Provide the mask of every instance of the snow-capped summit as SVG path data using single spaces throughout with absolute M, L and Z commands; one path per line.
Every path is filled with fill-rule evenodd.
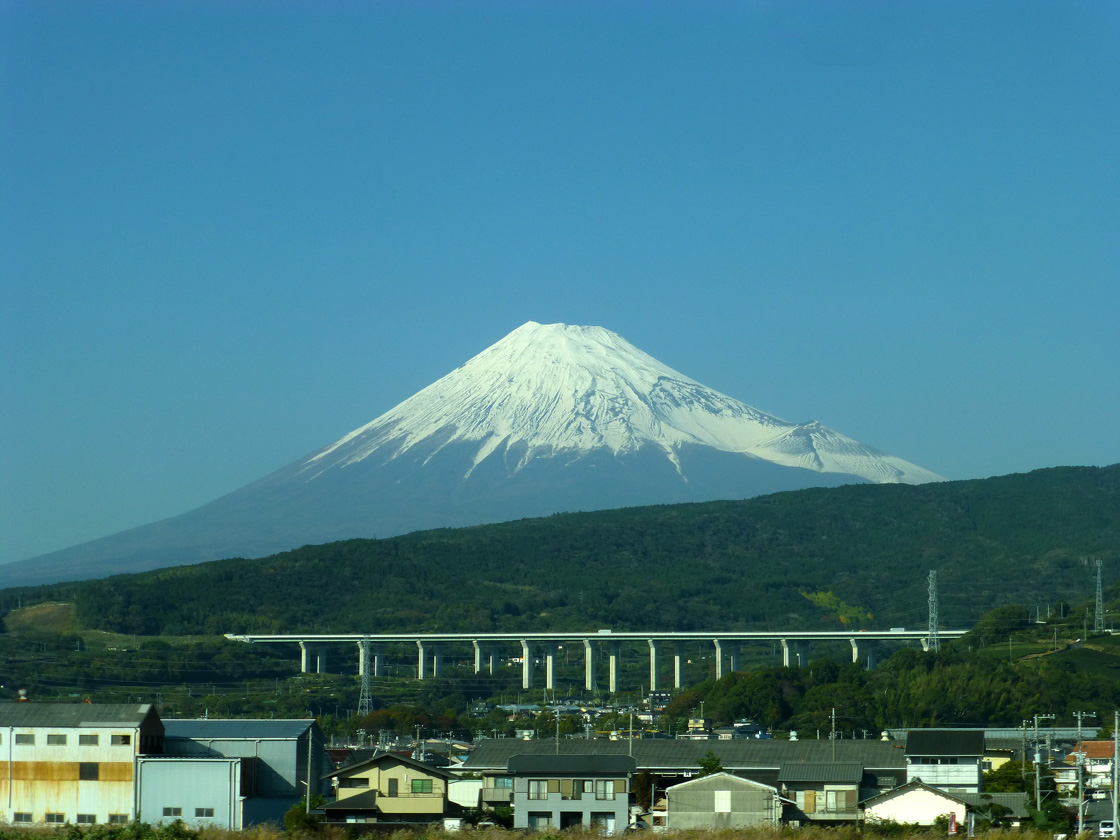
M 794 425 L 708 388 L 656 360 L 605 328 L 529 322 L 383 415 L 314 454 L 192 512 L 88 543 L 0 568 L 0 586 L 72 580 L 236 556 L 261 556 L 303 545 L 360 537 L 388 537 L 419 529 L 480 524 L 569 511 L 748 497 L 779 491 L 861 482 L 921 483 L 940 479 L 935 474 L 859 443 L 816 422 Z
M 380 417 L 315 454 L 304 465 L 309 477 L 333 467 L 347 467 L 379 452 L 395 457 L 437 439 L 432 455 L 453 444 L 469 444 L 475 448 L 464 478 L 496 451 L 517 453 L 505 463 L 514 473 L 535 459 L 604 449 L 616 456 L 634 453 L 649 445 L 660 450 L 686 480 L 677 452 L 685 445 L 705 446 L 782 465 L 830 473 L 845 473 L 875 482 L 919 483 L 940 480 L 940 476 L 856 442 L 816 422 L 796 426 L 708 388 L 658 361 L 609 330 L 596 326 L 544 325 L 531 321 Z

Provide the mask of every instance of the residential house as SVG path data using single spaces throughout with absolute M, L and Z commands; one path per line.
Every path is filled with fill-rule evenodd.
M 1086 740 L 1077 743 L 1067 758 L 1068 763 L 1076 764 L 1079 755 L 1081 760 L 1082 771 L 1084 775 L 1084 787 L 1089 788 L 1112 788 L 1112 770 L 1115 745 L 1112 740 Z
M 607 833 L 624 830 L 629 823 L 630 785 L 635 766 L 634 759 L 628 755 L 580 754 L 524 754 L 511 756 L 508 761 L 508 772 L 512 780 L 512 802 L 514 814 L 514 828 L 544 829 L 551 828 L 564 829 L 577 826 L 594 827 Z
M 147 704 L 31 703 L 0 703 L 0 750 L 6 759 L 8 771 L 0 780 L 0 824 L 39 825 L 125 823 L 135 819 L 134 778 L 138 756 L 162 753 L 165 728 L 153 706 Z
M 858 805 L 864 773 L 862 764 L 847 762 L 827 762 L 821 763 L 792 762 L 782 764 L 779 770 L 778 781 L 782 796 L 792 801 L 793 806 L 789 811 L 788 818 L 799 823 L 816 823 L 855 822 L 860 816 Z
M 777 826 L 783 818 L 783 799 L 776 788 L 736 776 L 726 772 L 720 772 L 674 785 L 666 789 L 664 824 L 668 830 L 737 828 L 760 826 Z
M 595 752 L 601 755 L 633 756 L 638 773 L 649 773 L 656 792 L 696 777 L 700 772 L 700 762 L 710 750 L 720 762 L 720 769 L 778 789 L 779 770 L 785 765 L 796 763 L 856 763 L 864 768 L 859 788 L 859 800 L 905 782 L 906 768 L 903 744 L 870 740 L 816 740 L 738 739 L 727 741 L 693 741 L 678 739 L 636 739 L 632 742 L 622 741 L 571 739 L 558 742 L 548 739 L 520 742 L 509 739 L 480 740 L 460 769 L 483 776 L 482 800 L 484 808 L 512 804 L 512 781 L 507 765 L 512 755 L 560 755 Z
M 865 822 L 892 822 L 922 826 L 932 826 L 939 817 L 954 818 L 958 825 L 965 825 L 969 812 L 982 819 L 988 819 L 1007 828 L 1017 827 L 1029 816 L 1026 793 L 966 794 L 951 794 L 917 780 L 869 798 L 860 804 Z
M 982 789 L 982 763 L 985 752 L 985 736 L 982 730 L 927 729 L 923 730 L 910 730 L 907 734 L 905 750 L 907 782 L 918 780 L 952 794 L 979 793 Z
M 329 821 L 334 822 L 404 825 L 443 823 L 446 818 L 461 815 L 462 808 L 448 799 L 448 786 L 453 774 L 447 771 L 394 752 L 379 752 L 367 759 L 332 771 L 324 777 L 330 780 L 335 799 L 323 808 Z

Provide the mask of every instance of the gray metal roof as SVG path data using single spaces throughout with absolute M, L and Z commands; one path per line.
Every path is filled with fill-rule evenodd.
M 781 783 L 795 783 L 812 782 L 850 784 L 859 784 L 863 776 L 863 766 L 860 764 L 844 762 L 813 763 L 807 762 L 782 763 L 777 780 Z
M 898 771 L 905 768 L 905 755 L 901 744 L 870 740 L 829 741 L 825 740 L 784 741 L 776 740 L 696 741 L 678 739 L 640 739 L 633 742 L 573 739 L 560 741 L 559 748 L 553 739 L 532 740 L 494 739 L 479 742 L 464 763 L 463 769 L 469 771 L 493 770 L 505 773 L 510 757 L 520 754 L 581 754 L 626 755 L 631 751 L 638 770 L 667 771 L 694 771 L 699 769 L 699 761 L 710 749 L 726 770 L 755 771 L 761 769 L 777 770 L 782 765 L 795 762 L 826 763 L 857 763 L 868 769 Z
M 978 757 L 983 755 L 985 750 L 985 736 L 983 730 L 935 730 L 911 730 L 907 736 L 905 753 L 910 756 L 961 756 Z
M 634 772 L 636 765 L 632 757 L 625 755 L 585 754 L 522 754 L 511 756 L 508 762 L 509 773 L 521 775 L 537 773 L 555 775 L 579 774 L 596 775 L 626 774 Z
M 309 728 L 315 724 L 314 719 L 253 719 L 249 720 L 231 719 L 169 719 L 163 721 L 166 739 L 212 740 L 233 739 L 264 740 L 293 740 L 304 736 Z
M 7 702 L 0 704 L 0 726 L 27 727 L 56 727 L 61 728 L 84 727 L 88 728 L 105 727 L 137 727 L 150 715 L 158 716 L 151 704 L 105 704 L 71 703 Z

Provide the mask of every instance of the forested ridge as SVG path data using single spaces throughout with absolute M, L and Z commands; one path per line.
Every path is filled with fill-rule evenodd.
M 1064 467 L 988 479 L 921 485 L 859 485 L 781 493 L 756 499 L 565 514 L 495 525 L 421 532 L 385 540 L 354 540 L 304 547 L 261 559 L 232 559 L 79 583 L 6 590 L 0 594 L 0 609 L 51 599 L 73 602 L 83 626 L 126 633 L 183 635 L 192 633 L 579 630 L 597 626 L 619 629 L 818 629 L 846 623 L 862 627 L 923 626 L 927 619 L 926 588 L 929 571 L 938 570 L 943 627 L 965 627 L 999 604 L 1041 605 L 1092 598 L 1096 557 L 1104 562 L 1106 587 L 1114 584 L 1120 552 L 1120 464 L 1103 468 Z

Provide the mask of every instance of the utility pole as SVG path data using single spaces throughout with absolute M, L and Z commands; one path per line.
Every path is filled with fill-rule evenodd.
M 1118 737 L 1118 730 L 1120 730 L 1120 711 L 1114 711 L 1114 716 L 1113 737 L 1114 745 L 1112 769 L 1112 808 L 1113 822 L 1114 826 L 1120 822 L 1120 805 L 1118 805 L 1118 786 L 1117 782 L 1120 777 L 1120 745 L 1120 737 Z
M 928 582 L 928 604 L 929 622 L 927 640 L 927 649 L 935 652 L 939 650 L 938 624 L 938 608 L 937 575 L 936 570 L 930 570 Z
M 1036 714 L 1034 717 L 1034 735 L 1035 757 L 1035 792 L 1036 810 L 1041 810 L 1041 755 L 1039 747 L 1038 723 L 1040 719 L 1048 719 L 1053 720 L 1055 716 L 1051 714 Z
M 1095 717 L 1095 713 L 1078 711 L 1073 713 L 1078 719 L 1078 744 L 1076 765 L 1077 769 L 1078 793 L 1078 816 L 1077 829 L 1078 833 L 1083 832 L 1084 810 L 1084 775 L 1083 768 L 1085 755 L 1082 734 L 1082 721 L 1085 716 Z
M 831 711 L 831 738 L 832 744 L 831 748 L 832 760 L 834 763 L 836 759 L 836 741 L 835 718 L 835 708 L 833 707 Z

